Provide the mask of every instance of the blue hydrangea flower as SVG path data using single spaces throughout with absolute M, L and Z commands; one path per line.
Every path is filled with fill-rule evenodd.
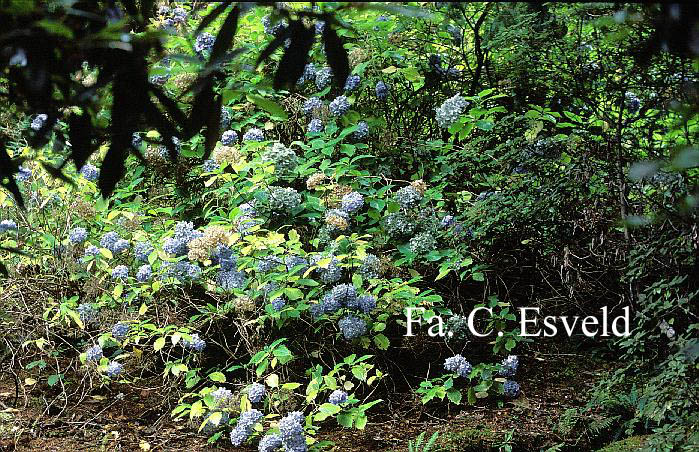
M 202 171 L 207 172 L 211 172 L 215 171 L 219 168 L 219 164 L 214 160 L 212 159 L 206 159 L 202 165 Z
M 221 270 L 226 271 L 235 270 L 237 263 L 237 257 L 234 253 L 232 249 L 227 246 L 219 244 L 216 248 L 212 254 L 212 260 L 214 263 L 219 265 Z
M 369 134 L 369 129 L 368 125 L 366 121 L 360 121 L 358 124 L 358 128 L 354 133 L 353 131 L 352 137 L 354 140 L 359 141 L 365 139 Z
M 88 233 L 86 229 L 82 227 L 74 227 L 70 232 L 69 237 L 69 241 L 74 244 L 78 244 L 82 243 L 87 239 Z
M 509 378 L 514 377 L 517 371 L 519 362 L 517 355 L 509 355 L 508 357 L 502 360 L 501 364 L 502 368 L 498 371 L 498 375 Z
M 173 237 L 166 240 L 163 246 L 163 250 L 169 254 L 177 256 L 182 256 L 188 253 L 187 244 L 194 239 L 202 237 L 203 233 L 194 229 L 193 223 L 184 221 L 176 223 Z
M 183 348 L 188 349 L 186 350 L 201 352 L 206 346 L 206 342 L 198 336 L 198 332 L 190 335 L 192 340 L 187 340 L 186 338 L 182 338 L 181 345 L 182 343 Z
M 16 180 L 24 182 L 31 178 L 33 172 L 29 169 L 21 166 L 18 167 L 18 172 L 16 175 Z
M 361 209 L 364 203 L 364 197 L 359 193 L 354 191 L 344 195 L 341 202 L 342 209 L 346 212 L 351 213 Z
M 261 412 L 255 409 L 253 409 L 242 412 L 235 427 L 230 435 L 231 443 L 235 446 L 240 446 L 249 437 L 253 430 L 254 426 L 263 416 Z
M 423 232 L 418 234 L 414 237 L 410 239 L 409 243 L 410 249 L 413 253 L 418 254 L 426 254 L 436 249 L 436 240 L 433 235 L 429 232 Z
M 98 361 L 103 357 L 103 353 L 102 349 L 99 345 L 95 344 L 95 345 L 89 348 L 86 353 L 86 360 L 89 362 L 94 362 Z
M 120 322 L 115 324 L 112 328 L 111 332 L 113 337 L 120 340 L 126 337 L 130 329 L 130 324 Z
M 7 219 L 8 220 L 2 220 L 0 223 L 0 233 L 3 233 L 10 230 L 15 230 L 17 229 L 17 225 L 15 221 Z
M 261 401 L 264 397 L 266 393 L 265 386 L 259 383 L 253 383 L 248 390 L 248 397 L 251 403 L 257 403 Z
M 330 82 L 332 78 L 332 70 L 328 66 L 317 71 L 315 78 L 315 83 L 318 90 L 321 90 L 327 86 Z
M 116 361 L 112 361 L 108 364 L 105 374 L 110 378 L 114 378 L 121 374 L 123 370 L 123 365 L 120 363 Z
M 245 284 L 246 280 L 245 275 L 243 272 L 235 270 L 223 271 L 223 270 L 218 272 L 216 280 L 217 284 L 225 290 L 241 289 Z
M 326 257 L 330 257 L 331 261 L 327 268 L 318 267 L 316 270 L 318 273 L 321 281 L 326 284 L 331 284 L 336 282 L 341 279 L 342 275 L 342 271 L 335 256 L 325 256 L 321 254 L 311 256 L 311 264 L 315 265 L 321 260 L 325 259 Z
M 302 107 L 302 109 L 305 115 L 310 116 L 316 113 L 322 108 L 323 104 L 320 98 L 316 97 L 311 97 L 305 101 Z
M 229 110 L 225 107 L 221 107 L 220 124 L 219 123 L 220 129 L 226 129 L 230 126 L 231 120 L 231 115 Z
M 423 196 L 412 186 L 408 185 L 408 186 L 402 188 L 397 191 L 395 196 L 396 200 L 403 209 L 408 209 L 418 206 Z
M 184 261 L 172 262 L 164 262 L 161 268 L 163 271 L 163 277 L 166 278 L 170 277 L 182 282 L 184 281 L 197 280 L 201 275 L 202 269 L 196 264 Z
M 380 262 L 378 257 L 373 254 L 368 253 L 365 257 L 360 266 L 359 271 L 363 278 L 368 279 L 375 279 L 379 278 Z
M 90 181 L 96 181 L 99 177 L 100 172 L 98 168 L 93 165 L 89 164 L 85 164 L 80 170 L 80 174 L 86 179 Z
M 322 313 L 328 314 L 332 314 L 336 312 L 342 308 L 342 304 L 341 301 L 333 297 L 332 292 L 330 292 L 325 294 L 323 298 L 319 304 L 322 309 Z
M 38 131 L 44 127 L 44 125 L 48 119 L 48 115 L 41 113 L 43 114 L 38 114 L 32 121 L 30 126 L 32 130 Z
M 132 138 L 131 146 L 137 149 L 139 149 L 140 148 L 143 141 L 142 137 L 138 134 L 137 133 L 133 133 Z
M 322 120 L 321 120 L 317 118 L 313 118 L 308 124 L 307 129 L 309 133 L 319 133 L 323 132 L 324 128 L 324 124 L 323 124 Z
M 141 266 L 140 266 L 137 272 L 136 277 L 137 281 L 141 282 L 145 282 L 149 280 L 152 276 L 152 269 L 150 265 L 149 264 L 145 264 Z
M 260 156 L 264 162 L 270 162 L 274 164 L 275 172 L 279 175 L 289 175 L 296 169 L 298 162 L 296 152 L 280 143 L 274 143 Z
M 123 265 L 117 265 L 112 271 L 112 279 L 117 279 L 123 281 L 125 281 L 128 277 L 128 273 L 129 271 L 127 266 Z
M 282 259 L 273 255 L 263 257 L 258 263 L 257 271 L 261 273 L 265 273 L 283 264 Z
M 238 133 L 232 130 L 228 130 L 223 133 L 221 137 L 221 141 L 223 145 L 230 146 L 234 144 L 238 141 Z
M 345 114 L 349 110 L 350 106 L 349 100 L 346 96 L 342 95 L 337 97 L 330 103 L 329 108 L 330 112 L 335 116 L 341 116 Z
M 130 246 L 128 240 L 122 239 L 118 239 L 114 244 L 111 251 L 114 253 L 120 253 L 125 251 L 129 249 Z
M 225 388 L 219 388 L 214 391 L 210 394 L 213 396 L 216 407 L 222 407 L 227 405 L 231 403 L 233 399 L 233 395 L 231 391 Z
M 301 203 L 301 196 L 294 188 L 286 187 L 273 186 L 269 188 L 268 208 L 271 212 L 278 215 L 286 215 L 291 214 L 293 209 L 297 208 Z
M 273 452 L 278 450 L 282 445 L 282 439 L 281 435 L 275 434 L 268 434 L 263 437 L 260 441 L 258 447 L 258 452 Z
M 436 118 L 438 123 L 441 128 L 448 128 L 455 122 L 456 122 L 469 104 L 463 97 L 457 94 L 446 100 L 440 107 L 436 108 Z
M 628 109 L 630 113 L 636 113 L 640 108 L 641 102 L 639 98 L 633 92 L 627 91 L 625 94 L 625 102 Z
M 113 251 L 115 243 L 121 239 L 121 238 L 116 231 L 110 231 L 102 236 L 100 240 L 100 246 L 109 250 Z
M 194 49 L 197 53 L 202 54 L 208 52 L 212 49 L 215 42 L 215 37 L 207 32 L 203 32 L 197 36 L 194 45 Z
M 366 333 L 367 326 L 364 320 L 351 314 L 339 320 L 338 325 L 342 334 L 347 340 L 351 340 L 359 337 Z
M 326 22 L 324 21 L 316 21 L 314 25 L 315 33 L 318 34 L 322 34 L 324 31 L 326 24 Z
M 335 286 L 331 290 L 331 295 L 334 300 L 341 305 L 349 307 L 349 306 L 353 305 L 357 297 L 356 288 L 351 284 L 340 284 Z
M 304 66 L 304 70 L 302 76 L 298 79 L 297 84 L 302 85 L 309 81 L 314 81 L 316 75 L 317 69 L 313 63 L 308 63 Z
M 164 85 L 168 80 L 169 78 L 169 74 L 156 74 L 149 77 L 150 84 L 151 83 L 160 86 Z
M 359 87 L 361 81 L 361 77 L 358 75 L 350 75 L 346 80 L 345 86 L 344 87 L 345 92 L 349 92 L 353 91 Z
M 444 364 L 444 368 L 448 371 L 456 373 L 463 378 L 467 378 L 470 374 L 472 370 L 471 365 L 462 355 L 458 354 L 446 359 Z
M 91 256 L 95 257 L 99 255 L 100 251 L 98 247 L 93 245 L 89 245 L 89 246 L 85 248 L 84 255 L 85 258 Z
M 515 398 L 519 395 L 520 391 L 520 386 L 517 382 L 510 380 L 506 380 L 503 386 L 504 391 L 504 395 L 509 398 Z
M 93 323 L 97 320 L 97 311 L 91 304 L 87 303 L 81 303 L 76 310 L 78 312 L 80 319 L 84 325 L 87 325 Z
M 280 436 L 281 436 L 283 445 L 286 451 L 293 452 L 302 452 L 307 450 L 306 441 L 303 432 L 303 424 L 306 420 L 302 412 L 292 412 L 280 420 L 279 423 Z
M 308 268 L 309 263 L 306 259 L 300 256 L 294 255 L 287 255 L 285 258 L 285 264 L 287 268 L 287 272 L 291 272 L 295 267 L 300 266 L 295 272 L 294 274 L 301 275 L 305 274 Z
M 449 214 L 442 218 L 440 225 L 441 227 L 447 229 L 453 227 L 456 222 L 456 220 L 454 216 Z
M 150 255 L 154 250 L 154 248 L 150 242 L 145 241 L 143 242 L 138 242 L 134 247 L 134 252 L 135 258 L 139 261 L 144 263 L 147 262 Z
M 332 392 L 329 397 L 328 401 L 330 404 L 337 405 L 347 402 L 348 398 L 348 394 L 345 391 L 338 389 Z
M 358 297 L 357 301 L 359 309 L 366 314 L 368 314 L 376 308 L 376 298 L 369 294 L 365 294 Z
M 277 311 L 279 311 L 284 308 L 284 307 L 286 303 L 283 297 L 278 297 L 274 299 L 271 302 L 272 307 Z
M 262 22 L 264 30 L 267 33 L 274 36 L 278 36 L 287 26 L 286 21 L 282 19 L 277 21 L 273 22 L 271 15 L 267 15 L 262 18 Z
M 396 238 L 407 236 L 413 233 L 415 229 L 415 224 L 401 212 L 396 212 L 386 216 L 384 219 L 384 228 L 389 236 Z
M 264 141 L 265 137 L 264 138 L 264 133 L 261 129 L 257 128 L 250 128 L 243 136 L 243 140 L 244 142 L 249 141 L 259 142 Z
M 180 24 L 184 23 L 186 21 L 187 17 L 187 12 L 184 8 L 180 7 L 177 7 L 172 10 L 172 18 L 175 23 Z
M 378 81 L 375 88 L 376 95 L 380 100 L 384 100 L 387 98 L 389 90 L 387 85 L 382 81 Z

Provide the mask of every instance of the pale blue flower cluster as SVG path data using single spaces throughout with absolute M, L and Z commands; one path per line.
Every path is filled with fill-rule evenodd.
M 89 164 L 85 164 L 80 170 L 80 174 L 86 179 L 90 181 L 96 181 L 99 177 L 100 172 L 98 168 L 93 165 Z
M 116 361 L 111 361 L 108 365 L 105 372 L 106 374 L 109 378 L 114 378 L 121 374 L 123 370 L 123 365 L 120 363 Z
M 315 81 L 316 86 L 318 90 L 321 90 L 327 86 L 330 82 L 332 78 L 333 74 L 331 69 L 327 67 L 321 69 L 316 72 Z
M 187 244 L 194 239 L 202 237 L 204 235 L 199 231 L 195 231 L 193 223 L 184 221 L 180 221 L 175 226 L 174 236 L 166 240 L 163 245 L 163 250 L 167 253 L 176 256 L 182 256 L 188 253 L 188 249 Z
M 218 163 L 215 160 L 211 159 L 206 159 L 202 165 L 202 171 L 205 172 L 212 172 L 216 170 L 220 167 Z
M 307 128 L 309 133 L 318 133 L 323 132 L 324 128 L 324 124 L 323 124 L 322 120 L 321 120 L 317 118 L 313 118 L 308 124 Z
M 316 113 L 322 108 L 323 104 L 321 99 L 317 97 L 309 97 L 304 103 L 302 107 L 304 114 L 310 116 Z
M 520 391 L 520 386 L 517 382 L 510 380 L 506 380 L 503 385 L 504 395 L 509 398 L 515 398 L 519 395 Z
M 230 434 L 231 443 L 236 447 L 242 445 L 252 433 L 255 425 L 263 416 L 261 412 L 255 409 L 252 409 L 242 412 L 235 427 Z
M 245 275 L 242 271 L 234 270 L 219 270 L 216 279 L 217 285 L 226 290 L 240 289 L 244 286 L 246 281 Z
M 287 26 L 286 20 L 278 20 L 273 22 L 271 15 L 267 15 L 262 18 L 262 22 L 265 32 L 271 35 L 276 36 L 280 34 Z
M 518 357 L 515 355 L 509 355 L 508 357 L 502 360 L 501 364 L 502 368 L 498 371 L 498 375 L 509 378 L 514 377 L 517 371 L 519 363 Z
M 296 411 L 290 413 L 279 421 L 279 427 L 281 439 L 286 452 L 306 452 L 307 450 L 306 440 L 303 431 L 303 423 L 305 422 L 305 418 L 302 412 Z
M 83 259 L 87 258 L 89 256 L 95 257 L 99 255 L 100 251 L 98 247 L 94 245 L 90 245 L 85 248 L 84 254 L 84 258 Z
M 471 365 L 462 355 L 458 354 L 446 359 L 444 364 L 444 368 L 448 371 L 456 373 L 459 377 L 468 378 L 472 370 Z
M 17 229 L 17 225 L 15 221 L 13 220 L 5 219 L 7 220 L 2 220 L 0 223 L 0 233 L 3 233 L 10 230 L 15 230 Z
M 410 239 L 409 244 L 410 249 L 413 253 L 418 254 L 426 254 L 436 249 L 436 240 L 433 235 L 429 232 L 422 232 Z
M 103 353 L 102 349 L 99 345 L 95 344 L 86 351 L 86 360 L 89 362 L 94 362 L 98 361 L 103 357 Z
M 378 81 L 375 88 L 376 95 L 380 100 L 384 100 L 387 98 L 389 90 L 387 85 L 382 81 Z
M 117 280 L 124 281 L 128 278 L 129 268 L 125 265 L 118 265 L 113 269 L 111 274 L 112 278 Z
M 366 333 L 367 328 L 366 323 L 363 319 L 351 314 L 350 314 L 339 320 L 338 325 L 342 334 L 347 340 L 351 340 L 359 337 Z
M 415 229 L 415 224 L 406 215 L 401 212 L 396 212 L 388 215 L 384 218 L 384 228 L 389 236 L 396 238 L 412 235 Z
M 248 389 L 248 397 L 251 403 L 259 403 L 264 397 L 266 393 L 265 386 L 259 383 L 253 383 Z
M 262 258 L 258 263 L 257 267 L 257 271 L 261 273 L 265 273 L 279 266 L 283 265 L 283 260 L 279 257 L 274 255 L 270 255 Z
M 261 129 L 257 128 L 250 128 L 250 129 L 246 131 L 242 138 L 244 142 L 248 141 L 259 142 L 264 141 L 265 137 L 264 138 L 264 133 Z
M 38 114 L 32 121 L 30 126 L 32 130 L 38 131 L 44 127 L 44 125 L 48 119 L 48 115 L 41 113 L 43 114 Z
M 297 82 L 299 85 L 303 85 L 305 83 L 309 81 L 314 81 L 317 71 L 316 67 L 314 63 L 308 63 L 304 66 L 304 70 L 302 75 Z
M 260 441 L 258 447 L 258 452 L 273 452 L 279 449 L 282 445 L 282 439 L 281 435 L 275 434 L 268 434 L 263 437 Z
M 346 194 L 342 197 L 341 204 L 342 209 L 346 212 L 351 213 L 361 209 L 364 204 L 364 197 L 358 192 L 353 191 Z
M 361 81 L 361 77 L 358 75 L 349 75 L 351 76 L 347 77 L 346 82 L 344 88 L 345 91 L 350 92 L 356 90 L 359 86 Z
M 74 244 L 78 244 L 82 243 L 87 239 L 88 233 L 86 229 L 82 227 L 75 227 L 70 231 L 69 236 L 69 241 Z
M 272 307 L 277 311 L 281 311 L 279 310 L 283 309 L 286 304 L 285 299 L 282 297 L 278 297 L 274 299 L 269 303 L 273 306 Z
M 219 125 L 221 130 L 222 129 L 226 129 L 230 126 L 231 122 L 231 114 L 227 107 L 221 107 L 220 121 Z
M 328 401 L 330 404 L 337 405 L 347 402 L 348 398 L 348 394 L 345 391 L 338 389 L 332 392 L 329 397 Z
M 151 279 L 152 275 L 152 269 L 150 265 L 148 264 L 142 264 L 144 265 L 140 266 L 137 272 L 136 277 L 137 281 L 142 282 L 146 282 Z
M 211 394 L 214 399 L 215 405 L 216 407 L 220 407 L 225 406 L 231 403 L 233 399 L 233 395 L 231 391 L 225 388 L 221 387 L 212 392 Z
M 113 337 L 120 340 L 126 337 L 130 329 L 130 325 L 125 323 L 120 322 L 113 325 L 111 332 Z
M 16 179 L 20 181 L 24 182 L 31 178 L 33 172 L 29 169 L 21 166 L 18 167 L 18 172 L 16 175 Z
M 175 262 L 164 262 L 161 267 L 163 273 L 163 277 L 166 278 L 170 277 L 182 282 L 192 280 L 197 280 L 201 275 L 202 270 L 197 264 L 188 262 L 185 260 Z
M 641 102 L 634 92 L 627 91 L 625 94 L 625 102 L 626 106 L 630 113 L 636 113 L 640 108 Z
M 183 348 L 191 351 L 192 350 L 197 352 L 201 352 L 206 346 L 206 342 L 199 337 L 198 333 L 190 334 L 191 340 L 184 338 L 183 337 L 181 343 Z
M 294 273 L 298 275 L 303 275 L 307 270 L 309 265 L 308 260 L 300 256 L 292 255 L 294 254 L 285 256 L 285 264 L 287 268 L 287 272 L 291 273 L 297 266 L 301 266 Z
M 280 143 L 275 143 L 267 149 L 261 156 L 263 161 L 273 163 L 275 168 L 275 172 L 280 175 L 288 175 L 296 169 L 297 165 L 297 155 L 293 150 Z
M 223 145 L 230 146 L 234 144 L 238 141 L 238 133 L 232 130 L 228 130 L 223 133 L 221 137 L 221 141 Z
M 294 189 L 290 187 L 271 186 L 269 190 L 269 199 L 268 206 L 271 211 L 276 214 L 290 214 L 292 210 L 298 207 L 301 203 L 301 195 Z
M 197 36 L 195 41 L 194 48 L 195 51 L 200 54 L 203 54 L 210 51 L 212 49 L 215 42 L 215 37 L 211 34 L 207 32 L 203 32 Z
M 337 97 L 330 103 L 329 108 L 330 112 L 335 116 L 341 116 L 345 114 L 349 110 L 350 106 L 349 100 L 346 96 L 342 95 Z
M 322 254 L 316 254 L 311 257 L 311 264 L 316 265 L 319 261 L 324 259 L 330 257 L 331 261 L 327 267 L 327 268 L 318 267 L 316 270 L 322 283 L 331 284 L 340 280 L 342 276 L 342 271 L 338 264 L 339 263 L 335 256 L 325 256 Z
M 362 277 L 366 279 L 375 279 L 379 278 L 380 272 L 380 262 L 378 257 L 373 254 L 368 253 L 365 257 L 362 262 L 360 266 L 359 271 Z
M 91 304 L 87 303 L 81 303 L 76 309 L 79 315 L 80 320 L 86 325 L 93 323 L 97 321 L 97 311 Z
M 440 107 L 436 108 L 436 118 L 438 123 L 441 128 L 448 128 L 455 122 L 456 122 L 469 104 L 463 97 L 457 94 L 446 100 Z
M 400 189 L 396 193 L 395 198 L 399 205 L 404 209 L 409 209 L 415 207 L 419 204 L 422 199 L 422 195 L 412 186 L 408 185 Z
M 134 247 L 134 254 L 136 259 L 141 262 L 148 262 L 149 256 L 154 250 L 154 248 L 150 242 L 145 241 L 143 242 L 138 242 Z
M 369 129 L 368 125 L 366 121 L 360 121 L 358 124 L 358 128 L 354 133 L 353 131 L 352 137 L 353 139 L 359 141 L 365 139 L 369 134 Z

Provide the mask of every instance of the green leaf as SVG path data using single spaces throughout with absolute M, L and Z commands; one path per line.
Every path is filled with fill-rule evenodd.
M 249 94 L 246 96 L 248 101 L 252 102 L 259 107 L 264 110 L 271 114 L 275 119 L 282 120 L 287 120 L 288 116 L 284 110 L 280 105 L 275 102 L 263 97 L 257 95 Z
M 456 389 L 452 389 L 452 390 L 447 391 L 447 396 L 449 400 L 453 403 L 457 405 L 459 405 L 462 399 L 462 394 L 460 390 Z
M 479 272 L 474 272 L 472 275 L 474 281 L 484 281 L 484 277 L 483 273 Z
M 278 358 L 278 359 L 281 364 L 285 364 L 293 359 L 293 355 L 285 345 L 278 346 L 280 347 L 275 348 L 273 352 L 274 356 Z
M 55 385 L 62 379 L 63 375 L 61 374 L 54 374 L 50 376 L 49 376 L 47 380 L 48 385 L 52 387 L 53 386 Z
M 351 415 L 347 414 L 340 414 L 337 416 L 337 420 L 338 424 L 346 428 L 352 428 L 353 424 L 353 418 Z
M 165 338 L 166 337 L 161 337 L 157 339 L 154 344 L 154 350 L 157 351 L 161 350 L 164 346 L 166 341 Z
M 284 293 L 290 301 L 291 300 L 297 300 L 303 298 L 303 293 L 300 289 L 296 288 L 288 287 L 284 289 Z
M 358 415 L 356 421 L 356 427 L 361 430 L 363 430 L 367 424 L 368 420 L 367 416 L 365 415 Z
M 226 382 L 226 378 L 224 374 L 221 372 L 215 372 L 209 375 L 209 379 L 215 382 L 224 383 Z
M 374 342 L 380 350 L 387 350 L 390 344 L 389 340 L 386 336 L 382 334 L 379 334 L 374 337 Z

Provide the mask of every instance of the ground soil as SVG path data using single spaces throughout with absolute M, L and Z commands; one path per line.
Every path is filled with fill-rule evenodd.
M 441 433 L 433 451 L 498 450 L 510 445 L 513 450 L 543 450 L 563 442 L 566 450 L 594 450 L 599 439 L 565 437 L 557 429 L 558 421 L 566 409 L 583 406 L 588 388 L 613 366 L 608 362 L 592 359 L 585 353 L 564 351 L 555 346 L 520 356 L 522 373 L 520 377 L 522 393 L 519 398 L 500 407 L 494 402 L 483 405 L 456 407 L 444 403 L 422 406 L 414 394 L 407 392 L 389 394 L 381 409 L 376 409 L 365 430 L 350 430 L 331 425 L 324 426 L 316 439 L 336 443 L 330 450 L 345 451 L 408 451 L 408 441 L 413 440 L 423 431 L 428 438 L 435 431 Z M 161 451 L 256 450 L 253 446 L 235 449 L 223 438 L 212 446 L 185 421 L 172 419 L 167 408 L 160 409 L 164 398 L 161 388 L 142 386 L 138 389 L 127 385 L 109 388 L 90 394 L 79 403 L 46 412 L 44 397 L 56 391 L 37 383 L 28 385 L 23 374 L 18 374 L 20 389 L 19 399 L 14 403 L 15 390 L 14 377 L 7 372 L 0 374 L 0 451 L 103 451 L 157 450 Z

